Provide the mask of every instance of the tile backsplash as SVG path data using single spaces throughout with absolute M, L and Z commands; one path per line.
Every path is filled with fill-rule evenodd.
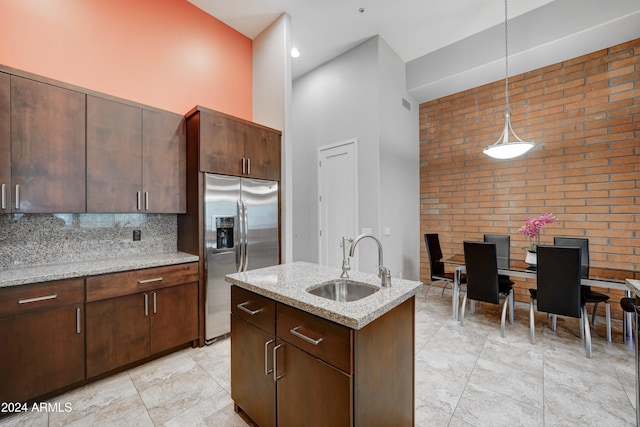
M 177 216 L 169 214 L 2 214 L 0 218 L 0 267 L 36 265 L 83 261 L 176 251 L 177 243 Z M 133 241 L 133 230 L 141 230 L 141 241 Z

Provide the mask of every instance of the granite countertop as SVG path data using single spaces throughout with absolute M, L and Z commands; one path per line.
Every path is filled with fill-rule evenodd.
M 102 259 L 98 260 L 33 266 L 19 266 L 0 269 L 0 288 L 12 286 L 88 276 L 132 270 L 185 263 L 199 261 L 198 256 L 180 252 L 169 252 L 164 253 L 129 256 L 125 258 Z
M 634 292 L 636 295 L 640 295 L 640 280 L 632 279 L 626 279 L 626 284 L 630 291 Z
M 302 262 L 286 264 L 226 275 L 226 281 L 243 288 L 269 298 L 354 329 L 360 329 L 416 294 L 422 287 L 422 282 L 392 278 L 390 288 L 383 288 L 371 295 L 357 301 L 347 302 L 337 302 L 307 293 L 306 289 L 327 281 L 340 278 L 341 269 Z M 380 287 L 381 280 L 377 275 L 350 271 L 349 279 Z

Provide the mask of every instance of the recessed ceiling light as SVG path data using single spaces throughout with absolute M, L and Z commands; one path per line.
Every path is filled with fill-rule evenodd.
M 300 53 L 298 49 L 294 47 L 294 48 L 291 49 L 291 57 L 296 58 L 300 56 Z
M 365 8 L 363 7 L 362 7 L 358 9 L 358 12 L 362 14 L 363 13 L 365 12 Z

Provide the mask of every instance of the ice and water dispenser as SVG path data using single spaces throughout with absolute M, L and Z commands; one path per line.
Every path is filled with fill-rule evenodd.
M 234 217 L 216 217 L 216 233 L 217 249 L 234 248 Z

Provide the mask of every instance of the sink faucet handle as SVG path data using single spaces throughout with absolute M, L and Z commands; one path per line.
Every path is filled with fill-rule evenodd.
M 341 243 L 340 245 L 342 248 L 343 253 L 342 272 L 340 277 L 343 278 L 348 278 L 349 276 L 348 271 L 351 269 L 349 263 L 349 257 L 347 256 L 346 247 L 346 242 L 351 242 L 354 240 L 352 239 L 348 239 L 343 236 L 341 239 Z
M 390 287 L 391 285 L 391 276 L 390 269 L 384 266 L 381 265 L 377 267 L 379 271 L 378 278 L 379 276 L 382 280 L 382 287 Z

